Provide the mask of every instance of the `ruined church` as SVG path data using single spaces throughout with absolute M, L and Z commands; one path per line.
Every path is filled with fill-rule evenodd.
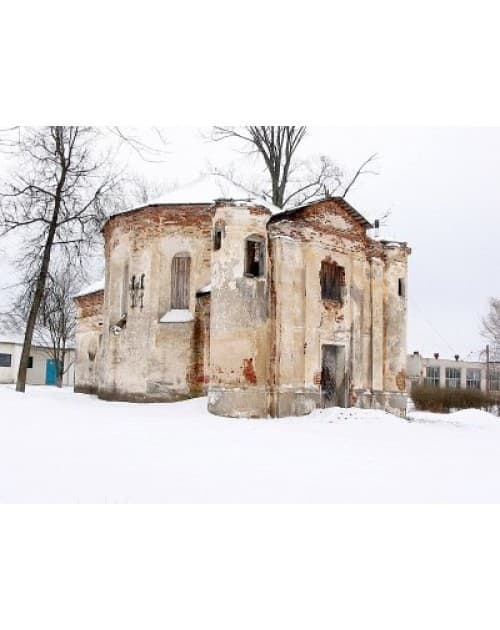
M 304 415 L 319 407 L 331 406 L 377 408 L 404 414 L 407 399 L 405 389 L 408 244 L 376 238 L 371 224 L 343 198 L 323 198 L 288 211 L 274 211 L 258 200 L 218 199 L 201 203 L 155 203 L 110 216 L 103 229 L 105 256 L 105 280 L 77 296 L 77 354 L 74 390 L 109 400 L 148 402 L 166 402 L 207 395 L 209 411 L 220 416 L 260 418 Z

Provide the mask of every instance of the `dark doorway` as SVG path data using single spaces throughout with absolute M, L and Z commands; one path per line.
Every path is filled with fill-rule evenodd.
M 321 405 L 323 408 L 336 406 L 345 407 L 345 379 L 344 360 L 345 350 L 343 346 L 329 345 L 322 345 L 322 352 L 321 381 Z

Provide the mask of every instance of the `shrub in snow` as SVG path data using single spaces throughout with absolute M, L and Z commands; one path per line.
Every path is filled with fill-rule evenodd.
M 491 394 L 475 389 L 447 388 L 443 388 L 430 385 L 420 385 L 416 384 L 412 387 L 411 396 L 417 410 L 446 413 L 453 409 L 466 409 L 470 408 L 483 409 L 489 411 L 498 411 L 498 401 Z

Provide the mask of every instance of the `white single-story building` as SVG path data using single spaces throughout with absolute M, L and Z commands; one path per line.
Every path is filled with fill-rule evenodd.
M 475 389 L 500 394 L 500 363 L 493 361 L 487 365 L 484 361 L 472 361 L 460 360 L 459 354 L 453 359 L 441 358 L 436 352 L 433 357 L 424 357 L 416 351 L 407 357 L 407 390 L 411 391 L 412 384 L 429 385 L 445 388 Z
M 38 340 L 32 345 L 26 383 L 33 385 L 56 385 L 56 364 L 47 345 Z M 12 384 L 16 382 L 23 345 L 23 337 L 14 333 L 0 331 L 0 384 Z M 69 348 L 66 355 L 65 370 L 63 381 L 63 386 L 74 386 L 74 348 Z

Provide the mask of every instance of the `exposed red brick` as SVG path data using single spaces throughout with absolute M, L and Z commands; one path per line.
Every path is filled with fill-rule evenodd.
M 243 375 L 247 383 L 253 384 L 257 384 L 257 378 L 253 362 L 253 358 L 244 359 L 243 366 Z
M 104 290 L 99 291 L 91 294 L 80 296 L 75 298 L 75 302 L 78 310 L 78 318 L 84 318 L 102 315 L 104 300 Z

